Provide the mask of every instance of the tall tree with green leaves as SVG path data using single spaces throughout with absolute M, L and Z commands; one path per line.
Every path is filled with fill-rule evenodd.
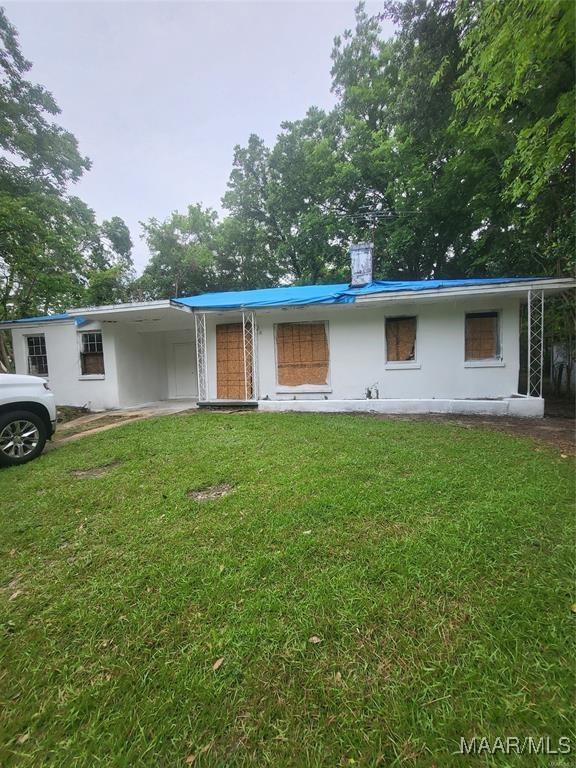
M 131 254 L 133 246 L 128 227 L 120 217 L 116 216 L 98 226 L 94 219 L 95 240 L 87 255 L 87 264 L 86 289 L 82 304 L 93 305 L 102 305 L 119 303 L 130 298 L 132 289 L 132 284 L 135 279 L 134 267 Z
M 468 145 L 489 147 L 493 156 L 493 168 L 501 184 L 499 203 L 507 214 L 506 224 L 514 237 L 521 240 L 525 250 L 522 267 L 537 274 L 572 274 L 574 267 L 574 217 L 575 103 L 576 4 L 571 0 L 508 0 L 504 4 L 484 0 L 458 0 L 456 23 L 463 52 L 454 97 L 457 110 L 453 127 Z
M 302 120 L 283 123 L 275 145 L 270 151 L 258 136 L 251 136 L 246 147 L 235 147 L 234 165 L 223 203 L 235 219 L 251 233 L 261 252 L 263 247 L 267 257 L 267 273 L 272 280 L 298 282 L 325 282 L 335 278 L 342 271 L 343 238 L 350 228 L 335 208 L 341 196 L 336 168 L 338 157 L 336 150 L 338 130 L 333 116 L 313 107 Z
M 119 286 L 125 288 L 130 279 L 130 239 L 125 223 L 116 217 L 99 227 L 92 211 L 79 198 L 69 195 L 69 188 L 90 166 L 89 160 L 80 154 L 76 138 L 55 122 L 59 109 L 52 95 L 43 87 L 28 80 L 27 74 L 31 66 L 21 52 L 16 31 L 0 8 L 0 192 L 0 320 L 46 313 L 89 302 L 94 298 L 120 299 Z M 8 368 L 10 353 L 5 338 L 0 342 L 0 366 Z
M 189 206 L 186 213 L 175 212 L 163 222 L 153 219 L 142 223 L 144 237 L 152 256 L 143 273 L 132 288 L 137 297 L 149 299 L 158 299 L 197 294 L 210 289 L 215 283 L 215 258 L 214 241 L 217 224 L 217 213 L 198 204 Z
M 356 28 L 335 41 L 332 72 L 334 90 L 340 99 L 337 108 L 343 126 L 342 165 L 347 180 L 351 180 L 350 215 L 358 219 L 359 212 L 373 206 L 371 198 L 379 201 L 380 215 L 375 235 L 376 273 L 378 277 L 418 279 L 453 273 L 471 243 L 472 233 L 477 224 L 466 204 L 466 178 L 455 180 L 450 167 L 458 151 L 448 131 L 453 111 L 452 90 L 461 56 L 454 21 L 454 3 L 450 0 L 410 0 L 406 2 L 385 2 L 382 15 L 369 17 L 361 3 L 357 10 Z M 380 23 L 383 16 L 396 22 L 398 31 L 392 40 L 382 39 Z
M 66 184 L 78 179 L 89 166 L 89 161 L 80 155 L 75 138 L 51 119 L 60 112 L 53 98 L 42 86 L 31 83 L 25 77 L 31 65 L 21 53 L 15 29 L 9 22 L 4 11 L 0 8 L 0 147 L 4 152 L 0 162 L 0 320 L 45 306 L 58 294 L 68 295 L 81 285 L 76 277 L 80 264 L 73 242 L 78 220 L 78 210 L 65 195 Z

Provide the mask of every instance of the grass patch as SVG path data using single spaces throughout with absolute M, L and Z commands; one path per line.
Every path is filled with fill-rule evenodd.
M 388 422 L 367 417 L 202 413 L 137 422 L 63 447 L 26 466 L 0 472 L 0 628 L 1 766 L 115 766 L 402 766 L 517 765 L 511 758 L 462 758 L 455 755 L 461 736 L 570 736 L 575 598 L 572 581 L 574 484 L 572 463 L 521 439 L 482 430 L 430 422 Z M 198 501 L 188 495 L 218 487 L 234 488 L 232 493 Z M 97 478 L 89 473 L 95 467 L 110 468 Z

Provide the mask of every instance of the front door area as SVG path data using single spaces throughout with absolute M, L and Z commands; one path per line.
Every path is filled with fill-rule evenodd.
M 191 343 L 179 343 L 173 343 L 173 397 L 180 398 L 197 396 L 197 379 L 195 359 L 195 346 Z
M 251 398 L 252 384 L 252 373 L 249 369 L 246 374 L 249 378 L 248 388 L 246 384 L 245 379 L 244 345 L 243 340 L 243 328 L 242 323 L 230 323 L 216 325 L 217 388 L 217 399 L 222 400 L 245 400 Z

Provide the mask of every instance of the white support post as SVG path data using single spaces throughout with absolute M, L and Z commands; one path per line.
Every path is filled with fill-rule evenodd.
M 205 313 L 195 314 L 196 347 L 198 386 L 198 397 L 199 401 L 206 401 L 208 398 L 207 375 L 207 360 L 206 337 L 206 318 Z
M 544 336 L 544 292 L 540 290 L 528 290 L 528 333 L 527 366 L 527 396 L 542 398 L 543 378 Z
M 255 317 L 253 312 L 242 312 L 243 346 L 244 384 L 245 396 L 245 400 L 257 400 L 257 360 L 256 343 L 257 331 L 255 321 Z

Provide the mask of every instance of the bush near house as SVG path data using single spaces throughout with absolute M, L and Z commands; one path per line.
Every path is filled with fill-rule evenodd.
M 140 422 L 70 444 L 29 465 L 1 472 L 1 732 L 0 763 L 4 766 L 189 766 L 458 766 L 460 737 L 570 736 L 575 597 L 569 568 L 574 555 L 574 480 L 571 460 L 532 442 L 480 429 L 427 421 L 384 421 L 367 417 L 201 413 Z M 501 765 L 500 757 L 483 756 L 482 765 Z

